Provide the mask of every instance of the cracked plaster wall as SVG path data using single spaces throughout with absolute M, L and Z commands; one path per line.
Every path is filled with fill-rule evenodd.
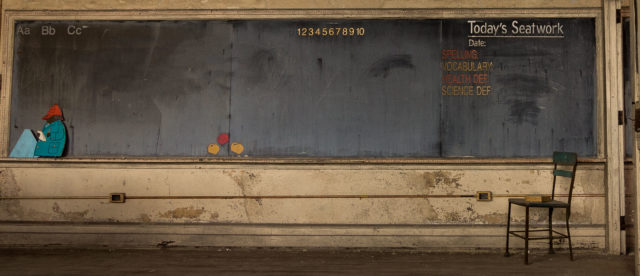
M 111 193 L 123 192 L 130 196 L 310 196 L 355 195 L 475 195 L 475 191 L 490 191 L 497 195 L 549 193 L 551 186 L 551 170 L 547 168 L 537 169 L 513 168 L 498 170 L 483 168 L 470 169 L 388 168 L 369 167 L 361 168 L 336 167 L 308 168 L 303 166 L 272 169 L 253 167 L 222 167 L 209 168 L 123 169 L 88 168 L 0 168 L 0 194 L 4 197 L 60 197 L 107 196 Z M 506 224 L 506 197 L 496 198 L 489 202 L 480 202 L 472 198 L 382 198 L 226 199 L 131 199 L 123 204 L 109 203 L 107 199 L 70 199 L 6 200 L 0 201 L 0 220 L 13 221 L 127 222 L 148 223 L 154 222 L 185 223 L 260 223 L 293 224 L 432 224 L 440 225 L 489 224 Z M 571 220 L 573 224 L 592 225 L 603 225 L 605 220 L 604 175 L 602 169 L 584 169 L 578 171 Z M 522 221 L 523 211 L 514 207 L 514 221 Z M 533 211 L 532 218 L 543 222 L 547 215 Z M 555 220 L 562 223 L 564 211 L 558 210 L 555 214 Z M 584 194 L 601 196 L 579 197 Z

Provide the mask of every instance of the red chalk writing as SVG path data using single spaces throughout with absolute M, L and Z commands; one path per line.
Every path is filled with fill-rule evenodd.
M 490 77 L 490 73 L 493 69 L 493 61 L 481 60 L 479 51 L 474 49 L 461 50 L 453 49 L 441 49 L 441 67 L 442 71 L 441 88 L 441 92 L 442 96 L 488 96 L 491 92 Z

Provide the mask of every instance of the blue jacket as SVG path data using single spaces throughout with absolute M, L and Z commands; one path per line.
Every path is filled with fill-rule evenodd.
M 65 126 L 62 121 L 58 120 L 44 126 L 42 130 L 46 138 L 46 141 L 37 141 L 36 148 L 34 154 L 36 156 L 58 157 L 62 155 L 66 142 L 66 131 Z

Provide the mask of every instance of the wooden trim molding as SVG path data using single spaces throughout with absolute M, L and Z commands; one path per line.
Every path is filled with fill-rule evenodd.
M 229 10 L 234 9 L 358 9 L 484 9 L 488 8 L 499 9 L 554 8 L 552 9 L 597 8 L 602 7 L 602 0 L 583 0 L 579 1 L 567 0 L 550 1 L 546 0 L 513 1 L 491 0 L 459 1 L 437 0 L 362 0 L 340 1 L 333 0 L 329 1 L 287 0 L 198 0 L 170 1 L 152 0 L 148 1 L 130 0 L 110 0 L 105 1 L 73 0 L 60 1 L 56 0 L 25 1 L 20 0 L 7 0 L 2 2 L 5 9 L 18 10 L 134 10 L 152 9 L 156 10 L 179 9 L 190 10 L 213 9 Z

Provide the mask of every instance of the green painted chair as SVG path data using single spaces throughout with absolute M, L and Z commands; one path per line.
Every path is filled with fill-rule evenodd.
M 524 239 L 525 243 L 524 254 L 524 262 L 528 265 L 529 240 L 549 239 L 549 254 L 555 253 L 553 247 L 553 240 L 566 238 L 568 242 L 570 254 L 570 258 L 573 262 L 573 254 L 572 250 L 569 223 L 572 195 L 574 184 L 577 161 L 577 154 L 566 152 L 554 152 L 553 157 L 554 166 L 553 175 L 553 183 L 551 197 L 551 201 L 541 202 L 534 202 L 528 201 L 523 198 L 509 198 L 506 243 L 505 257 L 510 256 L 509 251 L 509 237 L 512 235 Z M 529 221 L 530 208 L 545 208 L 549 210 L 548 228 L 531 230 Z M 511 211 L 511 205 L 522 206 L 526 208 L 526 212 L 525 229 L 518 231 L 510 231 Z M 566 234 L 553 230 L 552 219 L 553 209 L 564 208 L 566 211 Z M 566 202 L 557 200 L 555 191 L 556 185 L 556 179 L 559 177 L 568 178 L 569 186 L 568 200 Z M 548 232 L 547 236 L 530 236 L 530 232 Z

